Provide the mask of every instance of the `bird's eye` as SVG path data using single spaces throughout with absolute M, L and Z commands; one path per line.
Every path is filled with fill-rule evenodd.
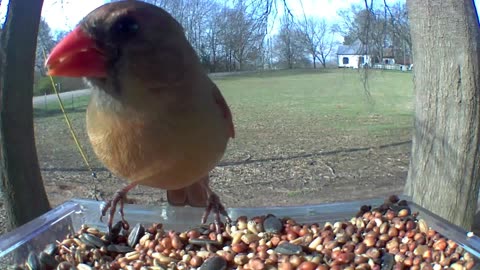
M 133 18 L 129 16 L 125 16 L 118 19 L 114 24 L 112 28 L 113 32 L 117 35 L 120 35 L 125 37 L 134 35 L 138 30 L 139 28 L 138 22 Z

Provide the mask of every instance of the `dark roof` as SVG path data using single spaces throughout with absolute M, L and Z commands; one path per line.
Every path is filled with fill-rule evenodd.
M 383 51 L 383 58 L 393 58 L 395 57 L 394 53 L 394 49 L 391 47 L 387 47 L 389 48 L 384 48 Z
M 366 46 L 362 44 L 358 39 L 357 41 L 350 45 L 340 45 L 337 50 L 337 54 L 350 55 L 355 55 L 366 54 Z

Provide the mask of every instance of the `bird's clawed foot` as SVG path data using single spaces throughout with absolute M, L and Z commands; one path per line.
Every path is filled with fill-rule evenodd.
M 106 216 L 108 209 L 109 211 L 108 223 L 107 223 L 109 231 L 113 230 L 112 229 L 113 220 L 117 204 L 119 204 L 119 212 L 121 216 L 122 227 L 126 230 L 128 230 L 129 226 L 128 222 L 126 220 L 125 221 L 123 207 L 124 209 L 124 202 L 126 198 L 126 195 L 128 191 L 123 190 L 118 190 L 115 194 L 112 200 L 107 201 L 102 208 L 101 213 L 101 219 Z
M 216 230 L 217 233 L 221 233 L 220 229 L 221 225 L 221 221 L 220 214 L 224 216 L 225 216 L 227 223 L 231 223 L 231 220 L 223 205 L 220 201 L 220 200 L 219 196 L 212 192 L 209 197 L 208 199 L 207 206 L 204 213 L 202 217 L 202 224 L 205 224 L 210 213 L 211 211 L 215 214 L 214 218 L 214 222 Z

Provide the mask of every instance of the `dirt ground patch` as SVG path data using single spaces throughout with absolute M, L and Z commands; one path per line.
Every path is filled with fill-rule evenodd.
M 409 155 L 411 145 L 408 139 L 390 144 L 375 144 L 338 149 L 325 149 L 324 151 L 281 154 L 246 155 L 243 159 L 236 159 L 226 156 L 224 161 L 211 173 L 212 187 L 220 196 L 227 207 L 246 207 L 300 205 L 383 197 L 392 194 L 402 194 L 408 169 Z M 92 186 L 93 181 L 88 170 L 81 168 L 80 159 L 76 156 L 63 155 L 64 164 L 78 164 L 80 168 L 65 167 L 59 168 L 55 161 L 42 161 L 42 174 L 46 190 L 52 206 L 56 206 L 71 198 L 95 198 Z M 166 203 L 166 193 L 162 190 L 139 186 L 128 194 L 132 203 L 148 205 L 161 205 Z M 111 198 L 115 191 L 127 183 L 112 175 L 105 168 L 97 167 L 98 183 L 98 191 L 103 199 Z M 4 230 L 4 225 L 0 222 L 0 232 Z M 46 159 L 40 151 L 40 159 Z
M 212 187 L 221 197 L 227 207 L 242 207 L 298 205 L 381 197 L 394 193 L 402 193 L 408 166 L 408 154 L 410 147 L 409 142 L 400 145 L 387 147 L 380 149 L 363 149 L 352 152 L 340 151 L 334 154 L 300 154 L 292 157 L 264 158 L 226 162 L 217 167 L 211 174 Z M 51 169 L 42 171 L 46 189 L 52 204 L 57 205 L 71 198 L 93 198 L 92 180 L 89 176 L 88 171 Z M 150 205 L 160 205 L 166 201 L 166 196 L 164 191 L 141 186 L 134 189 L 129 193 L 129 197 L 134 203 Z M 98 175 L 98 189 L 101 195 L 106 199 L 110 198 L 116 190 L 124 185 L 125 181 L 111 175 L 106 170 L 99 170 Z

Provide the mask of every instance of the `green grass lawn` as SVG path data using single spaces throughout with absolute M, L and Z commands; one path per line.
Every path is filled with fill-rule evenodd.
M 61 112 L 60 105 L 57 99 L 53 100 L 55 101 L 45 102 L 42 101 L 34 105 L 34 118 L 40 118 L 44 117 L 57 115 Z M 67 113 L 71 113 L 77 111 L 84 112 L 88 104 L 89 100 L 89 96 L 81 96 L 72 98 L 68 97 L 66 98 L 62 98 L 62 102 Z
M 370 71 L 367 84 L 367 88 L 371 95 L 369 99 L 364 86 L 361 72 L 341 69 L 331 69 L 333 70 L 311 72 L 289 71 L 269 72 L 244 76 L 227 77 L 216 81 L 222 91 L 231 105 L 238 123 L 247 127 L 255 122 L 272 123 L 280 122 L 300 127 L 304 124 L 324 125 L 325 128 L 331 128 L 353 132 L 363 129 L 373 132 L 386 132 L 390 129 L 405 128 L 411 128 L 412 104 L 412 89 L 411 74 L 406 73 L 383 71 Z

